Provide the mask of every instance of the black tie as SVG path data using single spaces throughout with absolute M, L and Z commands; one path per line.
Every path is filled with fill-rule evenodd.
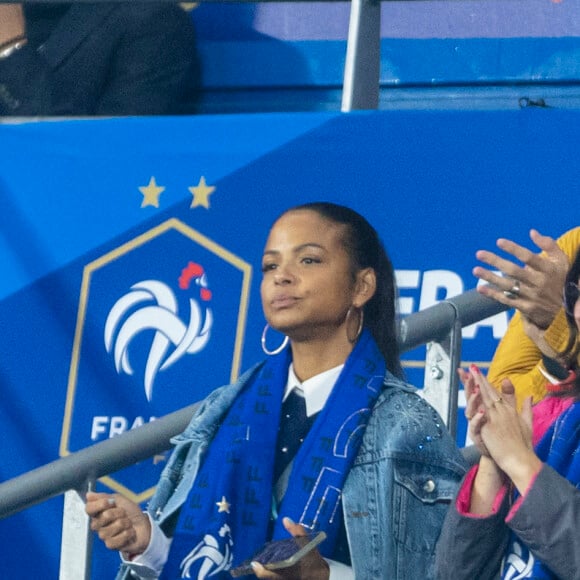
M 274 471 L 274 482 L 276 482 L 286 467 L 294 458 L 300 446 L 307 434 L 315 419 L 316 415 L 307 418 L 305 399 L 297 389 L 293 389 L 282 405 L 276 451 L 276 459 Z

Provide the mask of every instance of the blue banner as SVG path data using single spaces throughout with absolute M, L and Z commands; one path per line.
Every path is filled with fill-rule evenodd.
M 496 237 L 509 237 L 528 245 L 531 226 L 555 237 L 577 224 L 578 111 L 530 110 L 517 111 L 381 112 L 241 115 L 200 117 L 38 122 L 0 126 L 0 266 L 0 323 L 4 338 L 0 352 L 0 420 L 4 450 L 0 478 L 5 481 L 47 462 L 140 425 L 197 400 L 262 358 L 260 336 L 265 322 L 259 299 L 261 253 L 269 226 L 285 208 L 308 201 L 328 200 L 352 206 L 368 217 L 380 233 L 396 267 L 400 290 L 399 309 L 404 316 L 474 287 L 475 250 L 494 248 Z M 0 522 L 0 541 L 6 547 L 1 570 L 6 577 L 58 577 L 62 498 L 56 498 Z M 167 456 L 159 456 L 100 481 L 101 488 L 122 492 L 143 503 L 150 495 Z M 463 361 L 488 362 L 507 324 L 509 312 L 464 330 Z M 111 578 L 118 559 L 96 541 L 93 578 Z M 405 355 L 408 378 L 421 387 L 424 355 L 421 348 Z

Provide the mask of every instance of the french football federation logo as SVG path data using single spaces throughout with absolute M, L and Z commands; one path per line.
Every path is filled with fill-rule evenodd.
M 221 541 L 213 536 L 206 534 L 203 539 L 182 561 L 180 567 L 182 571 L 181 578 L 191 578 L 191 567 L 200 559 L 201 563 L 197 576 L 197 580 L 204 580 L 230 568 L 233 560 L 231 530 L 226 523 L 220 529 L 218 533 Z
M 235 382 L 240 370 L 249 301 L 252 266 L 230 251 L 177 218 L 171 218 L 140 233 L 124 235 L 125 241 L 114 240 L 99 251 L 83 267 L 59 453 L 63 457 L 77 450 L 134 429 L 205 397 L 218 385 Z M 154 458 L 100 479 L 101 483 L 139 503 L 151 497 L 159 479 L 161 466 Z
M 172 289 L 166 284 L 158 280 L 144 280 L 132 285 L 129 292 L 116 301 L 106 319 L 104 334 L 104 343 L 108 353 L 113 352 L 115 367 L 118 374 L 124 373 L 130 375 L 135 373 L 130 361 L 129 352 L 130 344 L 137 335 L 150 330 L 154 331 L 153 337 L 147 358 L 144 375 L 144 389 L 148 402 L 152 399 L 155 380 L 158 373 L 169 368 L 184 356 L 200 352 L 208 343 L 213 322 L 212 309 L 208 306 L 212 296 L 204 269 L 200 264 L 190 262 L 182 271 L 178 280 L 180 289 L 186 291 L 191 289 L 192 285 L 199 288 L 199 295 L 189 298 L 189 321 L 187 325 L 180 318 L 178 310 L 178 301 Z

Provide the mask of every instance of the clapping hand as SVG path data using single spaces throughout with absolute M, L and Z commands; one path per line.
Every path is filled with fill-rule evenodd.
M 483 456 L 490 457 L 490 454 L 483 439 L 481 431 L 487 419 L 485 399 L 482 391 L 482 385 L 486 385 L 483 389 L 485 391 L 487 399 L 500 400 L 516 410 L 516 402 L 515 391 L 510 381 L 506 379 L 502 382 L 502 388 L 501 395 L 489 383 L 474 364 L 469 371 L 458 369 L 459 377 L 464 387 L 466 399 L 466 404 L 465 415 L 468 421 L 468 433 L 470 438 Z
M 517 409 L 514 387 L 507 378 L 502 381 L 501 393 L 495 389 L 476 366 L 471 365 L 468 377 L 463 375 L 464 384 L 469 391 L 467 411 L 469 415 L 470 435 L 482 453 L 493 460 L 501 471 L 507 475 L 521 492 L 525 491 L 531 480 L 541 467 L 541 462 L 534 452 L 532 444 L 532 408 L 531 397 L 526 397 L 520 414 Z

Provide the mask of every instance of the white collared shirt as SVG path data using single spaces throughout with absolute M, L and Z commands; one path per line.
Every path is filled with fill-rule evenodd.
M 295 388 L 305 399 L 307 416 L 309 417 L 321 411 L 325 404 L 345 364 L 343 364 L 323 372 L 308 379 L 301 383 L 294 372 L 293 364 L 290 364 L 286 388 L 283 400 L 285 400 Z

